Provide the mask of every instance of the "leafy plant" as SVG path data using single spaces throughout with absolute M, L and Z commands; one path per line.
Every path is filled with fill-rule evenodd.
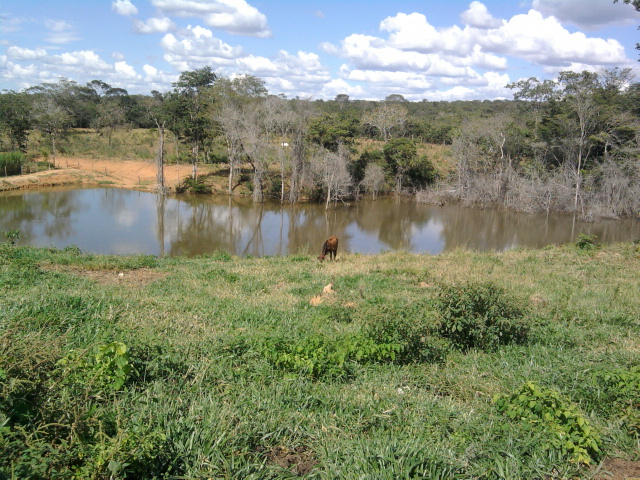
M 578 239 L 576 240 L 575 244 L 579 249 L 584 250 L 593 250 L 599 247 L 596 241 L 596 235 L 587 235 L 582 233 L 578 235 Z
M 564 398 L 554 390 L 543 388 L 533 382 L 527 382 L 517 391 L 511 395 L 499 395 L 494 398 L 494 402 L 499 412 L 515 421 L 524 422 L 533 428 L 546 434 L 547 440 L 545 448 L 559 451 L 569 456 L 572 462 L 588 464 L 600 457 L 600 437 L 584 416 L 580 414 L 576 406 Z
M 615 410 L 619 413 L 629 433 L 633 435 L 640 435 L 640 366 L 634 366 L 629 369 L 618 369 L 607 373 L 603 376 L 602 380 L 610 394 L 610 398 Z
M 332 378 L 348 376 L 352 373 L 353 363 L 389 363 L 394 361 L 403 348 L 401 344 L 391 341 L 378 343 L 371 338 L 362 336 L 351 336 L 334 339 L 330 339 L 321 335 L 315 335 L 296 341 L 280 338 L 274 338 L 266 339 L 259 347 L 260 353 L 277 367 L 292 373 L 307 375 L 313 378 Z
M 107 390 L 116 391 L 122 388 L 126 381 L 131 370 L 127 345 L 121 342 L 112 342 L 96 346 L 91 356 L 85 351 L 72 350 L 62 359 L 58 363 L 64 383 L 71 384 L 75 383 L 94 387 L 98 390 Z
M 13 230 L 3 231 L 4 236 L 11 245 L 15 245 L 17 241 L 20 237 L 20 231 L 16 229 L 11 229 Z
M 527 337 L 530 328 L 524 318 L 525 310 L 519 303 L 508 297 L 506 291 L 492 283 L 458 285 L 456 286 L 446 286 L 441 289 L 435 304 L 440 316 L 440 323 L 438 329 L 440 335 L 451 340 L 454 346 L 462 350 L 477 348 L 488 350 L 493 349 L 499 345 L 511 343 L 522 343 Z
M 437 334 L 434 328 L 434 324 L 425 320 L 424 305 L 417 305 L 415 309 L 407 308 L 400 308 L 396 306 L 384 307 L 368 319 L 363 330 L 364 337 L 371 340 L 378 345 L 392 344 L 400 346 L 394 359 L 395 363 L 404 364 L 416 362 L 424 362 L 439 361 L 443 359 L 451 347 L 451 343 Z

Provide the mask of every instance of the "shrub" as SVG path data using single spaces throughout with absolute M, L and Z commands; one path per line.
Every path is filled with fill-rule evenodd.
M 89 388 L 96 393 L 106 390 L 116 391 L 122 388 L 128 378 L 131 368 L 127 346 L 120 342 L 112 342 L 96 346 L 91 353 L 72 350 L 58 362 L 60 378 L 64 384 L 71 385 L 77 384 L 84 388 Z
M 494 398 L 494 402 L 499 412 L 515 421 L 525 422 L 537 431 L 543 432 L 547 442 L 543 448 L 559 451 L 568 456 L 572 462 L 590 464 L 592 460 L 597 460 L 601 452 L 599 435 L 579 412 L 576 406 L 565 399 L 556 391 L 543 388 L 532 382 L 526 382 L 522 388 L 511 395 L 499 395 Z
M 640 366 L 635 366 L 628 369 L 618 369 L 606 373 L 596 380 L 604 386 L 610 405 L 614 412 L 620 416 L 629 434 L 634 435 L 640 435 Z
M 283 338 L 268 338 L 259 347 L 260 354 L 267 359 L 276 367 L 291 373 L 305 375 L 317 379 L 347 377 L 353 374 L 353 368 L 356 363 L 364 364 L 371 363 L 390 363 L 396 360 L 397 356 L 403 349 L 402 345 L 391 340 L 387 342 L 377 342 L 372 338 L 359 335 L 342 337 L 334 339 L 328 338 L 321 335 L 314 335 L 297 341 Z
M 394 344 L 400 346 L 394 359 L 395 363 L 404 364 L 419 362 L 442 361 L 451 347 L 450 341 L 438 336 L 433 324 L 424 321 L 424 310 L 421 305 L 416 313 L 406 309 L 390 308 L 388 312 L 384 310 L 379 314 L 369 319 L 364 328 L 364 337 L 379 345 Z
M 199 194 L 206 194 L 211 193 L 211 187 L 207 185 L 200 179 L 195 180 L 190 177 L 186 177 L 183 181 L 176 189 L 176 193 L 182 193 L 187 192 Z
M 436 307 L 440 316 L 438 331 L 442 336 L 449 339 L 456 348 L 465 351 L 471 348 L 477 348 L 491 350 L 503 344 L 524 342 L 530 329 L 524 319 L 525 309 L 517 302 L 509 298 L 503 289 L 491 283 L 483 283 L 458 286 L 446 286 L 442 288 L 436 301 Z
M 599 245 L 595 242 L 596 236 L 594 235 L 587 235 L 580 233 L 575 243 L 578 248 L 582 250 L 591 250 L 596 249 Z

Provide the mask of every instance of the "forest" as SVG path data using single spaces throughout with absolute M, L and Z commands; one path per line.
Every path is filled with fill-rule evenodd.
M 163 165 L 168 161 L 192 164 L 189 184 L 194 192 L 199 188 L 198 163 L 218 163 L 228 174 L 228 194 L 232 195 L 238 182 L 247 181 L 254 202 L 273 200 L 288 204 L 311 200 L 331 204 L 365 195 L 398 194 L 415 196 L 416 201 L 437 204 L 457 202 L 472 206 L 502 206 L 521 211 L 572 213 L 584 219 L 629 217 L 640 215 L 640 87 L 631 69 L 614 68 L 597 72 L 562 72 L 555 81 L 530 78 L 507 85 L 513 92 L 513 100 L 432 102 L 407 102 L 402 95 L 389 95 L 383 100 L 354 100 L 344 93 L 329 101 L 270 95 L 260 77 L 248 76 L 222 77 L 207 67 L 182 73 L 170 91 L 135 95 L 96 79 L 83 86 L 66 79 L 17 91 L 0 92 L 0 173 L 6 175 L 26 173 L 37 158 L 54 158 L 64 148 L 70 131 L 89 130 L 111 142 L 115 132 L 149 128 L 156 134 L 157 192 L 164 193 Z M 424 145 L 443 145 L 445 162 L 431 158 Z M 169 137 L 173 143 L 171 158 L 165 151 Z M 31 141 L 37 135 L 40 143 Z

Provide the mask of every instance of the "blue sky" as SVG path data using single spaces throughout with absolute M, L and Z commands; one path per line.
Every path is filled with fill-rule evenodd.
M 639 70 L 638 53 L 633 47 L 640 39 L 640 15 L 630 6 L 608 0 L 485 0 L 481 1 L 285 0 L 0 0 L 0 89 L 16 90 L 64 78 L 84 84 L 96 78 L 133 93 L 149 94 L 152 90 L 167 91 L 182 71 L 209 66 L 222 75 L 252 74 L 263 79 L 270 93 L 313 99 L 332 99 L 340 93 L 355 99 L 382 99 L 391 94 L 400 94 L 409 100 L 457 100 L 511 98 L 512 94 L 504 85 L 530 76 L 553 79 L 562 70 L 582 71 L 618 67 Z

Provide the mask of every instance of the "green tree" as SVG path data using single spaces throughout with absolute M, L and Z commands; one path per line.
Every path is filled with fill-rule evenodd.
M 311 121 L 309 127 L 309 137 L 312 142 L 323 147 L 332 152 L 337 152 L 340 145 L 344 145 L 350 147 L 353 143 L 358 132 L 359 122 L 354 116 L 348 113 L 331 114 L 323 113 Z
M 57 84 L 49 83 L 45 83 L 27 90 L 33 97 L 32 110 L 32 122 L 39 130 L 49 137 L 51 144 L 51 153 L 54 166 L 56 161 L 56 144 L 59 139 L 67 129 L 73 125 L 74 121 L 70 108 L 69 96 L 72 96 L 69 90 L 76 85 L 63 79 Z
M 197 166 L 200 150 L 207 137 L 213 134 L 213 120 L 211 111 L 213 100 L 212 87 L 219 76 L 208 66 L 200 69 L 182 72 L 178 81 L 172 84 L 174 88 L 173 92 L 177 100 L 173 105 L 175 109 L 175 116 L 181 120 L 183 133 L 190 143 L 193 169 L 192 174 L 193 180 L 197 180 Z
M 12 91 L 5 91 L 0 96 L 0 131 L 5 131 L 9 139 L 12 150 L 18 150 L 26 154 L 28 135 L 31 126 L 30 117 L 31 106 L 29 102 L 26 94 Z
M 433 169 L 432 165 L 425 158 L 419 159 L 417 155 L 417 147 L 414 141 L 406 138 L 396 138 L 388 141 L 384 147 L 383 151 L 388 168 L 395 179 L 396 189 L 396 193 L 401 193 L 404 187 L 408 183 L 414 187 L 422 186 L 429 181 L 432 176 L 428 171 Z

